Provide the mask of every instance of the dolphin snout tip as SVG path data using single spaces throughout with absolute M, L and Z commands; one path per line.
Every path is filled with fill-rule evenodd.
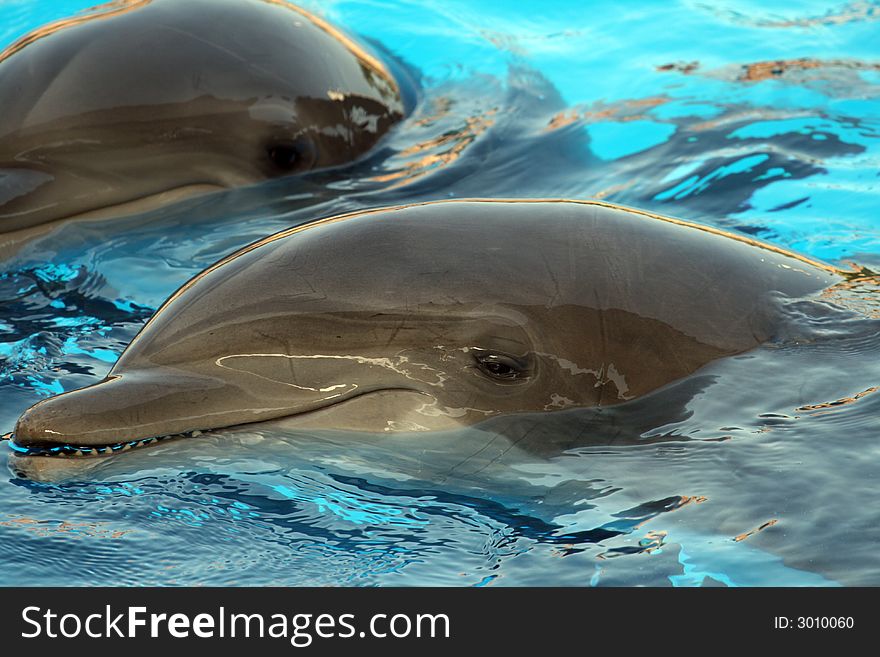
M 18 419 L 13 434 L 14 444 L 25 448 L 47 448 L 54 454 L 60 446 L 64 453 L 100 454 L 120 451 L 139 443 L 151 442 L 179 434 L 185 435 L 212 427 L 200 426 L 199 408 L 204 405 L 207 393 L 204 380 L 200 378 L 180 378 L 175 381 L 158 381 L 148 375 L 135 374 L 125 377 L 111 375 L 97 383 L 43 400 L 30 407 Z M 31 453 L 43 453 L 42 449 L 35 449 Z M 224 403 L 234 403 L 224 396 Z
M 65 393 L 38 402 L 23 412 L 17 421 L 13 433 L 13 439 L 16 444 L 25 447 L 54 446 L 68 444 L 78 444 L 87 445 L 99 442 L 105 442 L 109 434 L 114 432 L 107 427 L 110 413 L 103 410 L 96 402 L 100 402 L 100 396 L 94 385 Z
M 60 430 L 59 415 L 56 408 L 57 404 L 53 403 L 57 398 L 51 398 L 28 408 L 18 419 L 12 433 L 13 440 L 18 444 L 24 446 L 32 446 L 64 442 L 64 435 Z

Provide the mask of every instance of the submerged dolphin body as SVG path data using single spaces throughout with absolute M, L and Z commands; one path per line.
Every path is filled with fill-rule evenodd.
M 293 427 L 381 432 L 440 430 L 515 413 L 621 405 L 688 376 L 712 360 L 749 350 L 773 336 L 780 325 L 779 298 L 809 295 L 842 280 L 836 269 L 777 248 L 712 228 L 597 202 L 476 200 L 436 202 L 363 211 L 320 220 L 270 236 L 225 258 L 184 285 L 155 313 L 102 382 L 37 403 L 18 419 L 13 441 L 23 460 L 114 453 L 168 436 L 282 418 Z
M 325 21 L 281 0 L 122 0 L 97 7 L 93 12 L 40 27 L 0 53 L 0 233 L 29 230 L 60 218 L 117 215 L 145 210 L 192 194 L 243 185 L 269 178 L 350 162 L 372 147 L 404 113 L 398 83 L 375 55 Z

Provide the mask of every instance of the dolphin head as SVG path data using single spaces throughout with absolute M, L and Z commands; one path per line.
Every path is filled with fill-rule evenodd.
M 24 229 L 61 218 L 139 211 L 182 196 L 346 163 L 370 148 L 404 114 L 398 86 L 380 59 L 327 22 L 281 0 L 127 0 L 103 5 L 90 13 L 48 25 L 18 40 L 0 54 L 0 232 Z
M 216 263 L 173 294 L 126 349 L 105 381 L 37 403 L 18 420 L 14 439 L 21 449 L 111 452 L 162 437 L 281 418 L 297 426 L 382 432 L 427 430 L 477 422 L 495 415 L 625 403 L 688 375 L 714 359 L 751 349 L 773 333 L 773 295 L 803 296 L 838 280 L 828 267 L 717 231 L 594 202 L 449 201 L 358 212 L 321 220 L 268 237 Z

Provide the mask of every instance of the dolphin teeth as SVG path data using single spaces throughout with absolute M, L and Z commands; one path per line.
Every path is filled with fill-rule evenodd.
M 202 435 L 204 431 L 198 429 L 171 435 L 158 436 L 98 446 L 79 446 L 68 444 L 59 445 L 52 447 L 43 447 L 39 446 L 31 447 L 23 446 L 16 443 L 14 434 L 10 433 L 0 436 L 0 440 L 9 440 L 10 448 L 14 451 L 23 455 L 32 456 L 55 456 L 64 458 L 87 457 L 96 457 L 107 454 L 127 451 L 137 447 L 145 446 L 174 438 L 195 437 Z

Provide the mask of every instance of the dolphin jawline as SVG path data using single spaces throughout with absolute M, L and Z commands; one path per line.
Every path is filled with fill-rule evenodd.
M 29 445 L 17 442 L 14 431 L 0 437 L 0 441 L 8 439 L 10 448 L 18 458 L 46 457 L 51 458 L 90 458 L 112 455 L 158 444 L 160 442 L 198 437 L 206 432 L 243 426 L 289 420 L 305 420 L 314 415 L 372 395 L 393 392 L 401 392 L 414 393 L 430 397 L 427 393 L 408 388 L 381 388 L 350 396 L 336 402 L 285 415 L 275 417 L 262 421 L 247 421 L 226 425 L 209 427 L 104 444 L 77 445 L 70 443 L 44 441 Z
M 215 183 L 190 183 L 119 202 L 97 207 L 66 217 L 62 217 L 53 221 L 61 221 L 91 219 L 99 219 L 132 215 L 153 210 L 182 200 L 229 189 L 227 186 Z
M 99 221 L 131 216 L 156 210 L 189 199 L 229 190 L 230 187 L 213 183 L 192 183 L 145 195 L 141 197 L 96 207 L 67 216 L 61 216 L 41 223 L 0 234 L 0 257 L 7 257 L 15 254 L 21 246 L 31 240 L 45 235 L 68 222 L 89 221 Z
M 74 457 L 92 457 L 119 453 L 174 438 L 182 438 L 195 437 L 204 433 L 198 429 L 189 432 L 160 436 L 110 444 L 105 446 L 77 446 L 70 444 L 61 444 L 52 447 L 42 446 L 27 446 L 18 444 L 15 440 L 15 434 L 10 434 L 10 447 L 17 456 L 31 457 L 35 456 L 67 458 Z

